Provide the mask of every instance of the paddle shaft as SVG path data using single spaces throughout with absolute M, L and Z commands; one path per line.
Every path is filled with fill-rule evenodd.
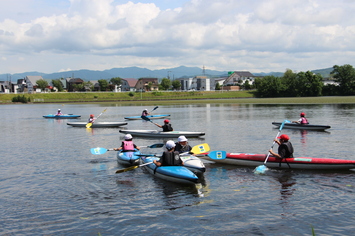
M 123 169 L 118 170 L 114 173 L 121 173 L 135 169 L 139 167 L 140 167 L 154 163 L 152 162 L 147 162 L 149 163 L 145 163 L 137 166 L 133 166 Z
M 157 109 L 159 107 L 157 106 L 155 107 L 154 107 L 152 111 L 148 112 L 150 113 Z
M 280 134 L 283 127 L 286 122 L 290 122 L 288 120 L 284 120 L 280 126 L 278 134 L 277 134 L 271 147 L 271 150 L 276 142 L 275 140 L 277 139 L 277 136 L 278 138 Z M 270 155 L 270 152 L 268 152 L 267 156 L 264 162 L 264 166 L 265 165 Z
M 86 128 L 90 128 L 95 121 L 96 120 L 107 110 L 107 108 L 97 116 L 95 120 L 93 120 L 90 124 L 89 122 L 86 126 Z

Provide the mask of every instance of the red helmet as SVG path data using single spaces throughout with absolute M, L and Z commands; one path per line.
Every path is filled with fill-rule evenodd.
M 299 116 L 304 117 L 305 115 L 305 113 L 303 112 L 299 114 L 301 115 Z
M 164 123 L 169 123 L 170 122 L 167 118 L 166 120 L 165 118 Z
M 90 114 L 90 117 L 94 117 L 94 115 L 92 114 Z
M 276 137 L 279 139 L 288 141 L 289 140 L 289 136 L 285 134 L 280 135 L 282 136 Z

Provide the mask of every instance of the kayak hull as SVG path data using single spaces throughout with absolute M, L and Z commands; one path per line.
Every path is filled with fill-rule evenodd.
M 119 127 L 125 125 L 127 125 L 127 122 L 94 122 L 91 127 L 92 128 L 114 128 Z M 69 122 L 66 124 L 75 127 L 86 127 L 87 123 L 88 122 Z
M 140 163 L 140 156 L 137 155 L 141 154 L 139 150 L 137 150 L 133 152 L 121 152 L 121 151 L 117 153 L 117 162 L 120 164 L 128 166 L 139 165 Z
M 150 115 L 146 116 L 147 118 L 152 119 L 162 119 L 170 116 L 170 114 L 164 114 L 160 115 Z M 142 120 L 141 116 L 131 116 L 127 117 L 124 117 L 125 119 L 130 120 Z
M 82 117 L 79 115 L 70 115 L 68 114 L 60 115 L 48 114 L 50 115 L 45 115 L 42 117 L 49 119 L 76 119 Z
M 158 178 L 172 182 L 189 185 L 193 185 L 197 183 L 198 183 L 199 178 L 192 172 L 188 169 L 183 166 L 164 166 L 158 167 L 153 163 L 144 166 L 147 171 Z M 141 159 L 143 163 L 149 163 L 154 161 L 152 160 L 159 160 L 159 158 L 155 157 L 142 157 Z
M 297 157 L 293 158 L 279 159 L 270 155 L 267 161 L 266 166 L 271 168 L 286 169 L 296 169 L 319 170 L 347 170 L 355 168 L 355 160 L 347 160 L 328 158 Z M 242 166 L 256 167 L 260 165 L 264 165 L 264 162 L 266 158 L 266 154 L 237 153 L 227 153 L 226 159 L 213 159 L 213 161 L 218 163 Z M 202 156 L 200 157 L 207 160 L 211 160 L 208 156 Z
M 310 130 L 316 130 L 323 131 L 327 129 L 331 128 L 331 126 L 323 125 L 313 125 L 307 124 L 289 123 L 285 123 L 283 127 L 283 128 L 290 129 Z M 282 123 L 280 122 L 272 122 L 272 124 L 278 127 L 280 127 Z
M 154 130 L 120 130 L 119 132 L 126 134 L 131 134 L 134 138 L 135 136 L 140 137 L 159 138 L 176 138 L 182 135 L 186 137 L 197 137 L 205 135 L 205 133 L 203 132 L 183 131 L 173 131 L 165 132 Z

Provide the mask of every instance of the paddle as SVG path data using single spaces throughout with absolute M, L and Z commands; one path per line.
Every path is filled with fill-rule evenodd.
M 93 122 L 89 123 L 87 123 L 86 128 L 91 128 L 91 127 L 94 122 L 96 120 L 107 110 L 107 107 L 104 111 L 99 114 L 95 120 L 93 120 Z
M 113 149 L 109 149 L 98 147 L 96 148 L 91 148 L 90 150 L 92 154 L 96 155 L 100 155 L 106 153 L 108 151 L 116 151 Z M 149 146 L 139 146 L 142 148 L 160 148 L 164 146 L 164 144 L 162 143 L 156 143 L 158 144 L 154 144 Z
M 150 122 L 158 126 L 160 126 L 152 121 L 152 120 L 145 116 L 141 116 L 142 119 Z
M 210 149 L 209 145 L 206 143 L 202 143 L 204 144 L 200 144 L 193 147 L 191 151 L 195 154 L 199 154 L 201 153 L 208 152 Z M 153 163 L 154 162 L 150 162 L 141 165 L 128 167 L 128 168 L 117 170 L 116 173 L 120 173 L 132 170 L 137 168 L 143 166 Z M 139 154 L 139 156 L 158 156 L 155 154 Z M 182 152 L 180 155 L 183 154 Z
M 218 160 L 225 159 L 226 157 L 226 151 L 213 151 L 209 153 L 208 153 L 207 157 L 208 155 L 211 159 Z
M 150 113 L 159 108 L 158 107 L 157 105 L 156 108 L 155 106 L 153 110 L 148 113 Z
M 258 166 L 254 169 L 254 173 L 261 174 L 265 173 L 268 169 L 266 165 L 266 163 L 270 155 L 270 153 L 269 151 L 263 165 Z M 276 140 L 278 136 L 279 137 L 281 131 L 285 123 L 289 123 L 291 121 L 285 120 L 284 120 L 281 125 L 280 125 L 278 134 L 277 134 L 275 138 Z M 271 149 L 272 149 L 275 143 L 276 143 L 274 139 L 273 145 L 272 143 Z

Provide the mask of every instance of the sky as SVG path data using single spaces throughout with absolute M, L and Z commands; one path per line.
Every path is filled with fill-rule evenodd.
M 355 0 L 168 0 L 50 0 L 0 0 L 0 74 L 11 74 L 35 71 L 49 73 L 83 69 L 94 70 L 102 70 L 135 66 L 152 70 L 172 68 L 182 66 L 195 67 L 223 71 L 248 71 L 256 73 L 265 72 L 283 72 L 290 69 L 296 72 L 319 69 L 329 68 L 335 65 L 354 64 L 355 56 Z

